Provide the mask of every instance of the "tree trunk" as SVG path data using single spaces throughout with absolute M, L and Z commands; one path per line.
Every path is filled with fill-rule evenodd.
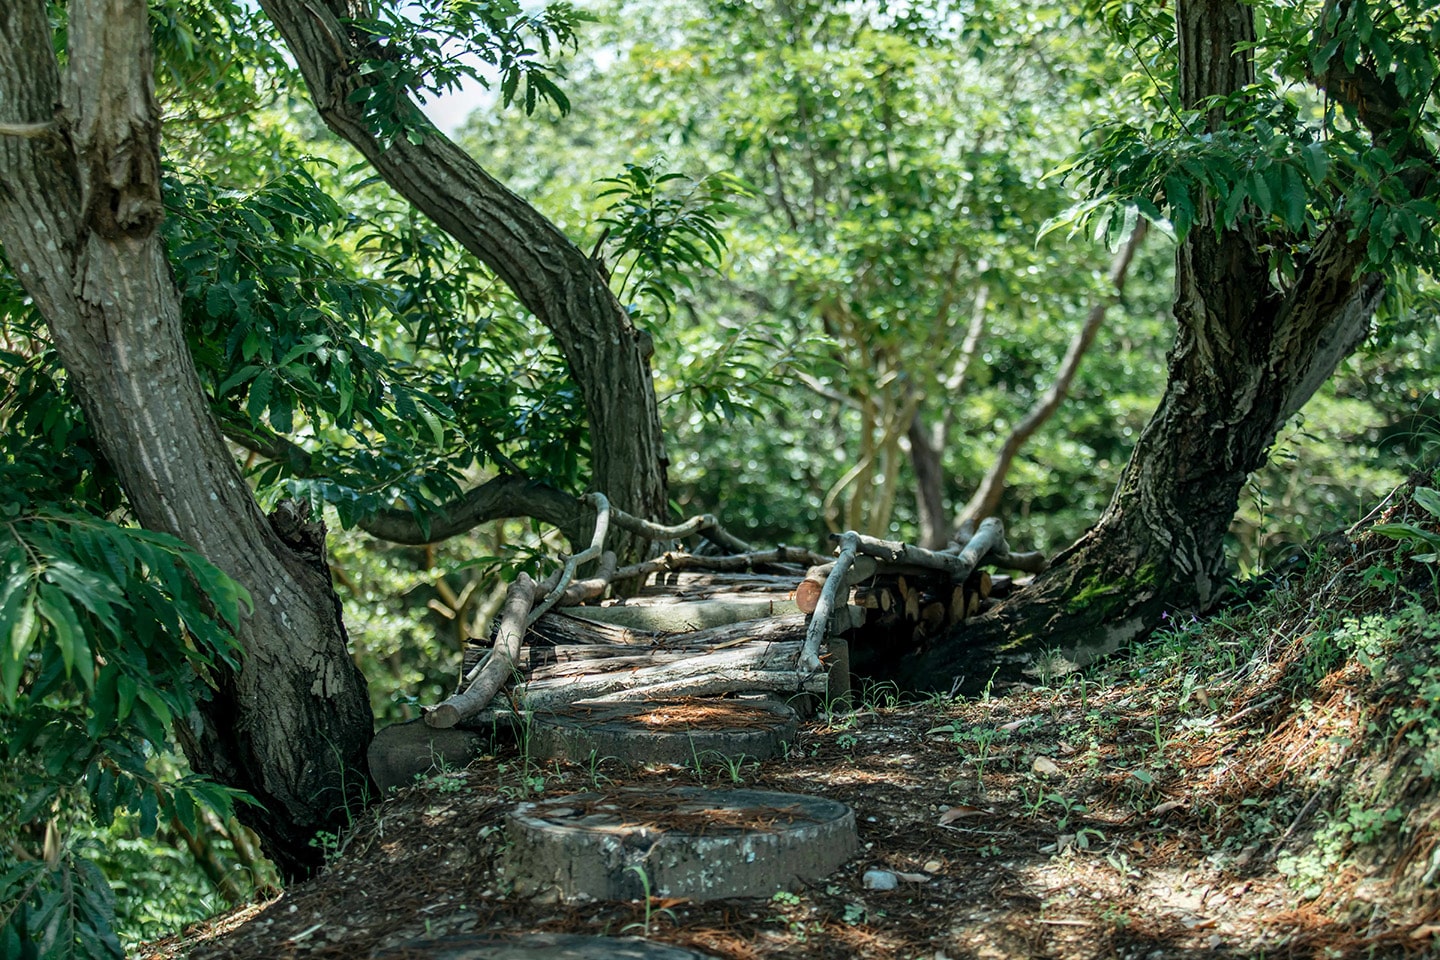
M 311 3 L 298 0 L 261 0 L 261 6 L 281 31 L 304 76 L 319 114 L 329 127 L 353 145 L 398 192 L 495 272 L 553 334 L 583 395 L 590 426 L 594 486 L 625 512 L 661 522 L 667 517 L 666 460 L 649 365 L 650 343 L 634 326 L 593 262 L 538 211 L 488 175 L 472 158 L 430 124 L 402 91 L 395 92 L 401 107 L 424 136 L 420 144 L 400 135 L 383 144 L 364 118 L 363 105 L 349 99 L 355 90 L 375 84 L 375 76 L 359 72 L 366 60 L 341 18 L 364 12 L 359 0 L 331 0 Z M 617 552 L 626 563 L 645 551 L 649 544 L 621 535 Z
M 1384 286 L 1379 274 L 1356 274 L 1364 260 L 1365 234 L 1347 240 L 1347 224 L 1333 225 L 1315 241 L 1288 291 L 1271 285 L 1260 236 L 1252 225 L 1215 232 L 1215 211 L 1203 211 L 1177 253 L 1175 312 L 1179 333 L 1169 358 L 1168 385 L 1159 406 L 1140 438 L 1110 503 L 1097 524 L 1033 584 L 907 664 L 904 673 L 915 685 L 947 689 L 961 676 L 960 690 L 980 688 L 997 668 L 1000 678 L 1043 675 L 1089 663 L 1183 612 L 1204 610 L 1217 600 L 1226 577 L 1223 541 L 1248 474 L 1262 466 L 1279 429 L 1313 394 L 1363 338 Z M 1253 79 L 1252 55 L 1244 45 L 1253 41 L 1252 8 L 1237 0 L 1183 0 L 1177 5 L 1182 101 L 1188 108 L 1209 96 L 1237 92 Z M 1215 111 L 1208 118 L 1212 129 L 1224 119 Z
M 373 728 L 365 682 L 351 660 L 324 558 L 323 536 L 301 523 L 267 523 L 219 435 L 183 337 L 178 297 L 160 236 L 159 121 L 154 99 L 147 3 L 142 0 L 75 0 L 69 6 L 69 54 L 63 91 L 44 0 L 8 0 L 0 12 L 0 106 L 8 115 L 0 119 L 45 127 L 38 137 L 0 136 L 0 244 L 41 312 L 106 459 L 119 476 L 135 515 L 145 527 L 179 536 L 249 591 L 255 607 L 236 633 L 246 655 L 238 674 L 217 665 L 219 687 L 196 716 L 176 725 L 195 769 L 251 794 L 262 806 L 240 808 L 283 874 L 291 878 L 308 873 L 322 858 L 308 843 L 318 831 L 339 829 L 369 783 L 365 758 Z
M 944 499 L 944 470 L 941 452 L 931 441 L 931 432 L 924 422 L 922 409 L 916 409 L 907 431 L 910 460 L 915 479 L 917 519 L 920 546 L 933 550 L 942 549 L 949 540 L 952 530 L 946 518 Z

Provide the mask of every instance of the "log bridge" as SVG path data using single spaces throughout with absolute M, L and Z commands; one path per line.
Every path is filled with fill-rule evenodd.
M 565 560 L 561 569 L 540 584 L 521 573 L 512 584 L 488 645 L 467 651 L 458 692 L 424 712 L 425 723 L 434 728 L 488 724 L 501 715 L 556 711 L 574 703 L 648 701 L 745 693 L 802 694 L 838 700 L 849 694 L 852 662 L 863 668 L 895 661 L 979 613 L 1014 586 L 1008 575 L 988 572 L 986 565 L 1036 574 L 1047 564 L 1039 553 L 1012 553 L 999 520 L 989 518 L 973 529 L 962 529 L 945 549 L 935 551 L 849 532 L 833 536 L 837 548 L 832 558 L 788 546 L 758 551 L 726 532 L 709 514 L 672 526 L 653 525 L 612 508 L 601 494 L 586 497 L 598 514 L 591 547 Z M 658 542 L 699 535 L 724 553 L 711 556 L 674 550 L 624 569 L 602 545 L 611 524 Z M 638 579 L 643 584 L 623 599 L 603 600 L 613 585 Z M 576 580 L 580 566 L 594 561 L 594 573 Z

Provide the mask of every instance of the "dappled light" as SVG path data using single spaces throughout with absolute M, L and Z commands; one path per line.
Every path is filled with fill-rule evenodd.
M 1433 0 L 865 3 L 824 0 L 585 0 L 0 0 L 0 957 L 477 957 L 504 948 L 723 957 L 1091 958 L 1396 956 L 1434 952 L 1440 942 L 1440 611 L 1440 296 L 1440 5 Z

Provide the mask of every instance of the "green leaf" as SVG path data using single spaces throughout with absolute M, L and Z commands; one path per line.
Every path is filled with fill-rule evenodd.
M 1425 487 L 1417 487 L 1413 494 L 1413 500 L 1435 518 L 1440 519 L 1440 492 L 1433 488 Z
M 1440 534 L 1433 533 L 1410 523 L 1386 523 L 1376 525 L 1371 528 L 1373 532 L 1378 533 L 1389 538 L 1401 541 L 1411 541 L 1429 546 L 1435 549 L 1440 549 Z
M 217 396 L 222 397 L 232 389 L 252 379 L 265 368 L 257 365 L 245 365 L 233 373 L 222 382 L 216 391 Z
M 1304 225 L 1308 196 L 1305 186 L 1298 172 L 1290 166 L 1281 166 L 1282 197 L 1284 204 L 1284 219 L 1287 226 L 1292 229 L 1299 229 Z
M 140 817 L 139 827 L 141 835 L 148 838 L 154 836 L 158 825 L 158 800 L 154 789 L 147 789 L 141 794 L 138 806 L 138 810 Z
M 37 612 L 50 624 L 55 641 L 60 651 L 67 676 L 71 674 L 78 662 L 80 668 L 80 678 L 88 688 L 93 681 L 90 659 L 90 649 L 84 631 L 66 595 L 51 584 L 41 583 L 36 604 Z
M 1262 213 L 1267 216 L 1273 212 L 1273 198 L 1270 186 L 1260 171 L 1252 171 L 1247 178 L 1248 188 L 1248 193 L 1252 197 Z M 1227 210 L 1227 220 L 1230 219 Z
M 173 792 L 172 801 L 175 815 L 186 830 L 193 834 L 197 828 L 196 809 L 193 796 L 186 789 L 178 789 Z
M 246 406 L 247 413 L 252 421 L 257 425 L 261 423 L 264 414 L 270 403 L 273 380 L 273 372 L 265 368 L 254 380 L 250 388 Z
M 224 319 L 232 313 L 232 301 L 229 287 L 219 282 L 213 284 L 208 288 L 205 298 L 206 311 L 212 319 Z
M 416 411 L 431 432 L 433 442 L 436 449 L 444 448 L 445 432 L 444 427 L 440 419 L 423 403 L 416 406 Z
M 1227 198 L 1222 216 L 1222 223 L 1227 226 L 1234 225 L 1239 215 L 1241 209 L 1246 199 L 1246 193 L 1241 183 L 1232 185 L 1230 194 Z
M 1318 186 L 1324 182 L 1327 173 L 1329 162 L 1323 143 L 1315 142 L 1305 145 L 1300 152 L 1300 156 L 1313 185 Z

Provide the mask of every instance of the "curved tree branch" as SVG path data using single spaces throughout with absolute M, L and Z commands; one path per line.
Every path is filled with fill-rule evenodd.
M 574 497 L 556 488 L 524 476 L 503 474 L 482 483 L 453 500 L 439 506 L 423 521 L 409 510 L 386 509 L 356 524 L 370 536 L 404 545 L 421 545 L 443 541 L 491 521 L 519 517 L 535 518 L 559 528 L 573 541 L 575 533 L 594 512 Z M 309 479 L 323 474 L 315 465 L 311 453 L 284 437 L 227 419 L 222 425 L 226 437 L 238 445 L 285 466 L 295 476 Z
M 354 95 L 378 82 L 361 39 L 346 24 L 355 11 L 346 0 L 261 0 L 260 4 L 282 34 L 303 75 L 322 121 L 357 149 L 390 186 L 491 269 L 552 333 L 584 398 L 592 438 L 594 482 L 623 509 L 645 517 L 664 518 L 668 508 L 665 486 L 665 457 L 652 382 L 639 334 L 592 261 L 548 219 L 485 172 L 472 158 L 427 121 L 404 89 L 387 91 L 411 128 L 410 134 L 380 139 Z
M 1084 323 L 1071 340 L 1054 380 L 1046 391 L 1012 429 L 983 479 L 957 519 L 957 526 L 967 520 L 980 521 L 996 512 L 1006 488 L 1006 479 L 1021 448 L 1061 406 L 1085 355 L 1095 339 L 1111 305 L 1122 296 L 1130 264 L 1146 233 L 1146 221 L 1140 219 L 1125 244 L 1113 259 L 1108 278 L 1113 289 L 1093 304 Z
M 410 510 L 387 509 L 357 523 L 362 530 L 377 538 L 404 545 L 421 545 L 443 541 L 490 521 L 527 516 L 558 527 L 574 543 L 580 530 L 600 512 L 587 497 L 577 498 L 540 481 L 520 475 L 502 473 L 446 503 L 438 505 L 423 521 Z M 750 553 L 751 546 L 727 531 L 713 514 L 698 515 L 678 524 L 666 527 L 611 507 L 610 522 L 619 529 L 646 541 L 678 540 L 696 534 L 734 555 Z M 224 420 L 221 427 L 227 438 L 241 447 L 287 467 L 293 475 L 302 478 L 318 478 L 324 473 L 315 466 L 312 454 L 283 436 L 234 420 Z

